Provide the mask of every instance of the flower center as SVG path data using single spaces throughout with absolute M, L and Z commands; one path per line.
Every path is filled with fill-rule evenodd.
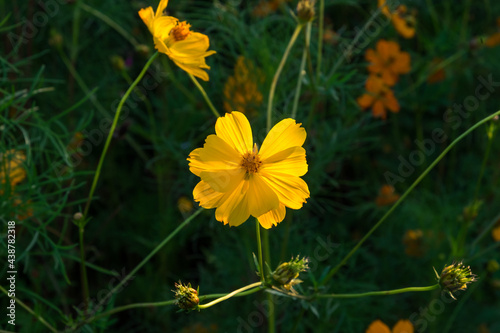
M 261 167 L 262 163 L 258 154 L 258 151 L 257 146 L 255 143 L 253 151 L 245 153 L 242 157 L 242 159 L 240 163 L 240 166 L 245 170 L 247 174 L 250 174 L 258 172 L 259 168 Z
M 186 23 L 186 21 L 182 22 L 179 22 L 176 27 L 174 27 L 171 31 L 171 33 L 176 41 L 180 41 L 184 40 L 189 36 L 191 32 L 189 29 L 191 25 Z

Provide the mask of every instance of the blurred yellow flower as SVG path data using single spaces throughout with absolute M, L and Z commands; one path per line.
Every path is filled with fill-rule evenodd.
M 376 118 L 387 119 L 387 114 L 386 109 L 388 109 L 392 112 L 396 113 L 400 111 L 400 106 L 392 91 L 383 81 L 380 76 L 374 75 L 370 75 L 366 82 L 365 89 L 366 87 L 366 92 L 356 100 L 358 104 L 363 110 L 372 107 L 372 116 Z
M 376 43 L 376 50 L 368 49 L 365 54 L 365 59 L 370 63 L 367 68 L 370 73 L 379 74 L 384 82 L 389 86 L 393 86 L 398 80 L 400 74 L 408 73 L 411 69 L 411 62 L 410 55 L 406 52 L 402 52 L 398 43 L 381 39 Z
M 497 32 L 489 36 L 488 37 L 485 42 L 485 46 L 490 47 L 494 47 L 500 44 L 500 32 Z M 500 17 L 498 18 L 497 19 L 497 27 L 500 28 Z
M 500 242 L 500 220 L 498 220 L 495 226 L 492 230 L 492 236 L 495 242 Z
M 23 181 L 26 177 L 26 172 L 23 165 L 26 160 L 26 156 L 24 152 L 12 149 L 0 154 L 0 177 L 2 188 L 4 187 L 6 183 L 9 183 L 11 188 L 15 187 L 19 183 Z M 3 193 L 3 189 L 0 189 L 0 194 Z
M 225 98 L 224 105 L 224 109 L 229 113 L 233 110 L 237 110 L 248 115 L 256 113 L 258 106 L 263 102 L 263 96 L 259 89 L 259 84 L 263 84 L 264 78 L 260 70 L 256 69 L 251 61 L 240 55 L 237 60 L 234 70 L 234 75 L 228 78 L 224 88 L 224 94 Z
M 185 196 L 181 196 L 178 200 L 177 203 L 179 211 L 184 214 L 187 213 L 191 212 L 193 208 L 193 201 Z
M 246 116 L 236 110 L 218 119 L 215 126 L 215 134 L 207 137 L 203 148 L 198 148 L 191 152 L 188 159 L 190 171 L 201 178 L 193 192 L 194 199 L 207 209 L 216 208 L 215 219 L 231 226 L 238 226 L 247 220 L 252 214 L 264 228 L 269 228 L 283 220 L 286 214 L 285 207 L 299 210 L 310 195 L 307 183 L 299 177 L 306 174 L 308 169 L 305 150 L 302 146 L 306 138 L 306 131 L 291 118 L 284 119 L 273 127 L 266 137 L 260 149 L 253 142 L 252 130 Z
M 412 323 L 408 320 L 399 320 L 396 324 L 391 331 L 389 327 L 380 320 L 374 320 L 376 321 L 372 322 L 366 331 L 366 333 L 414 333 L 414 328 Z
M 415 33 L 416 19 L 415 11 L 409 12 L 405 5 L 400 5 L 393 10 L 389 7 L 393 0 L 378 0 L 378 7 L 381 8 L 381 12 L 387 17 L 390 18 L 397 32 L 403 37 L 408 39 L 414 37 Z
M 27 202 L 22 202 L 24 201 L 18 198 L 15 198 L 14 201 L 13 206 L 16 207 L 17 212 L 15 216 L 15 220 L 21 221 L 33 216 L 32 200 L 28 200 Z
M 142 9 L 138 12 L 141 18 L 144 22 L 153 36 L 156 49 L 160 52 L 169 56 L 174 63 L 185 71 L 205 81 L 209 80 L 208 74 L 205 70 L 210 68 L 205 61 L 205 57 L 212 55 L 216 51 L 207 51 L 209 44 L 209 40 L 207 36 L 190 30 L 191 25 L 185 22 L 180 22 L 177 18 L 169 16 L 164 16 L 163 13 L 167 6 L 169 0 L 161 0 L 155 14 L 152 7 Z

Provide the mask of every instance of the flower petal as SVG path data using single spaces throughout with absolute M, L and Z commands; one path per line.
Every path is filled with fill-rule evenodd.
M 224 195 L 224 193 L 217 192 L 212 189 L 208 183 L 202 180 L 196 186 L 193 191 L 193 196 L 195 201 L 199 203 L 202 208 L 208 209 L 215 208 L 221 204 L 221 200 Z
M 228 144 L 242 154 L 252 151 L 253 142 L 253 138 L 250 125 L 245 115 L 234 110 L 232 113 L 226 113 L 224 117 L 218 117 L 215 127 L 216 134 Z
M 168 4 L 168 0 L 161 0 L 157 8 L 156 14 L 155 17 L 157 17 L 157 18 L 162 16 L 164 11 L 166 8 Z
M 372 322 L 366 331 L 366 333 L 391 333 L 391 331 L 388 326 L 381 321 L 379 320 L 374 320 L 376 321 Z
M 141 18 L 148 28 L 151 34 L 153 34 L 153 28 L 154 12 L 151 6 L 147 8 L 144 8 L 139 11 L 138 13 Z
M 168 16 L 160 16 L 162 17 L 155 18 L 153 22 L 153 29 L 152 34 L 157 38 L 161 40 L 167 40 L 172 37 L 170 37 L 170 33 L 173 28 L 177 25 L 178 21 L 178 19 L 174 17 Z
M 239 164 L 241 161 L 241 155 L 230 146 L 222 139 L 215 135 L 209 135 L 206 140 L 203 148 L 196 149 L 191 152 L 188 159 L 189 163 L 190 171 L 200 177 L 201 172 L 207 170 L 223 170 L 240 168 Z
M 399 320 L 393 328 L 393 333 L 414 333 L 414 328 L 412 323 L 408 320 Z
M 286 213 L 286 209 L 284 204 L 280 203 L 278 208 L 269 212 L 258 217 L 259 222 L 263 228 L 268 229 L 275 225 L 276 225 L 281 222 L 282 222 L 285 217 Z
M 246 174 L 244 170 L 240 168 L 235 169 L 202 171 L 200 174 L 201 179 L 209 184 L 211 188 L 218 192 L 230 192 L 234 190 L 244 179 Z
M 306 199 L 310 197 L 310 193 L 306 182 L 299 177 L 276 173 L 261 173 L 264 180 L 274 191 L 278 196 L 280 203 L 282 203 L 286 206 L 293 209 L 300 209 L 306 201 Z
M 288 118 L 281 121 L 274 126 L 267 135 L 263 143 L 259 153 L 262 160 L 264 160 L 277 153 L 291 147 L 300 146 L 304 144 L 307 135 L 305 130 L 300 123 L 297 124 L 294 119 Z
M 306 152 L 304 148 L 300 147 L 291 147 L 275 154 L 269 157 L 262 161 L 263 163 L 260 169 L 263 172 L 267 173 L 271 173 L 276 172 L 296 176 L 302 176 L 307 173 L 308 169 L 306 158 Z
M 217 220 L 222 222 L 231 226 L 237 226 L 243 223 L 249 218 L 250 214 L 248 204 L 248 200 L 246 200 L 246 195 L 248 188 L 248 181 L 241 181 L 238 185 L 232 192 L 227 192 L 221 199 L 221 205 L 216 209 L 215 216 Z
M 249 185 L 247 194 L 248 206 L 250 210 L 250 214 L 255 217 L 258 217 L 270 211 L 278 208 L 280 203 L 277 195 L 269 185 L 264 181 L 260 175 L 256 174 L 251 174 L 249 177 Z
M 368 94 L 364 94 L 356 99 L 359 106 L 363 109 L 365 109 L 369 107 L 373 104 L 375 100 L 373 96 Z

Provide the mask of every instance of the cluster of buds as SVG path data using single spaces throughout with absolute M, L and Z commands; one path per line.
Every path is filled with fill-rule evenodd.
M 449 293 L 452 298 L 456 300 L 453 294 L 455 292 L 466 290 L 468 284 L 477 281 L 477 276 L 471 273 L 470 266 L 464 266 L 462 262 L 454 262 L 453 264 L 445 267 L 442 271 L 440 275 L 436 272 L 437 278 L 442 289 L 443 290 Z
M 183 285 L 179 280 L 179 283 L 175 283 L 175 290 L 171 290 L 174 292 L 175 304 L 180 308 L 184 310 L 191 310 L 196 309 L 199 303 L 198 291 L 192 288 L 190 283 Z
M 292 287 L 302 282 L 298 277 L 300 272 L 306 271 L 309 267 L 308 266 L 309 259 L 306 257 L 301 258 L 299 257 L 294 258 L 292 257 L 291 261 L 280 264 L 276 269 L 271 275 L 275 283 L 274 284 L 291 292 L 296 294 L 296 292 Z

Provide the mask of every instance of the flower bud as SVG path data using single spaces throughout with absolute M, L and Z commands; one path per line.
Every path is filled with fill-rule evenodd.
M 298 2 L 297 9 L 297 16 L 300 22 L 305 23 L 312 21 L 314 19 L 315 13 L 314 4 L 315 6 L 315 0 L 301 0 Z
M 81 212 L 78 212 L 73 215 L 73 219 L 76 221 L 78 221 L 82 219 L 83 215 Z
M 449 293 L 452 298 L 456 300 L 453 293 L 461 290 L 466 290 L 468 284 L 477 281 L 477 276 L 471 273 L 470 266 L 464 266 L 462 262 L 454 263 L 453 264 L 445 267 L 442 271 L 440 275 L 436 274 L 440 285 L 443 290 Z
M 305 257 L 303 258 L 298 257 L 287 262 L 280 264 L 272 274 L 272 278 L 274 279 L 276 285 L 294 293 L 293 286 L 302 282 L 301 280 L 297 279 L 300 272 L 305 271 L 310 268 L 308 266 L 309 259 Z
M 63 42 L 63 38 L 62 34 L 55 30 L 56 29 L 51 29 L 50 33 L 50 37 L 48 41 L 48 44 L 56 48 L 60 48 L 62 46 Z
M 125 61 L 122 57 L 118 55 L 113 55 L 110 60 L 113 67 L 114 68 L 118 71 L 121 71 L 125 69 Z
M 190 283 L 183 285 L 179 280 L 179 283 L 175 283 L 176 290 L 172 290 L 174 291 L 175 304 L 180 308 L 184 310 L 192 310 L 198 307 L 199 301 L 198 294 L 197 290 L 193 289 Z
M 493 273 L 499 270 L 500 270 L 500 264 L 495 260 L 489 260 L 487 264 L 487 270 L 488 272 Z

